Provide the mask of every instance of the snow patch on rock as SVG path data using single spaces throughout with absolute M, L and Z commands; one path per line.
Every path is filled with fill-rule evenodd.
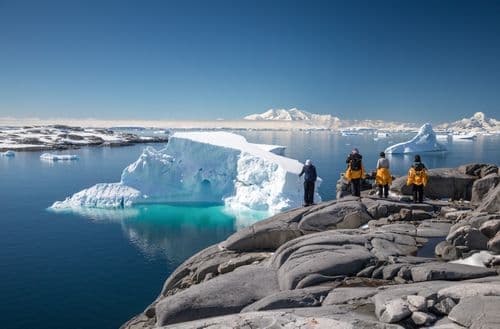
M 425 152 L 442 151 L 446 151 L 446 147 L 437 141 L 436 135 L 432 128 L 432 125 L 429 123 L 425 123 L 420 129 L 416 136 L 409 141 L 396 144 L 387 148 L 385 151 L 386 154 L 399 154 L 414 153 Z

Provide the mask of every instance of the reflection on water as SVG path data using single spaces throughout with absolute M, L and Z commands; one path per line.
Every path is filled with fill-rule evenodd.
M 249 225 L 268 216 L 267 212 L 245 211 L 234 212 L 226 210 L 224 206 L 218 205 L 175 205 L 158 204 L 154 205 L 138 205 L 130 208 L 116 209 L 81 208 L 69 210 L 51 210 L 57 212 L 70 212 L 98 222 L 102 221 L 119 223 L 127 239 L 133 244 L 148 258 L 166 258 L 170 262 L 177 263 L 187 258 L 197 251 L 204 248 L 208 243 L 213 244 L 223 240 L 238 229 Z

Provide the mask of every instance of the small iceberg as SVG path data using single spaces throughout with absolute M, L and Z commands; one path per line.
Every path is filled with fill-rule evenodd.
M 398 154 L 417 153 L 424 152 L 445 151 L 447 150 L 445 146 L 438 142 L 435 134 L 430 123 L 425 123 L 420 129 L 416 136 L 409 141 L 396 144 L 387 148 L 385 151 L 386 154 Z
M 454 134 L 452 138 L 453 138 L 454 141 L 459 140 L 474 140 L 477 138 L 477 134 L 473 132 L 472 133 L 456 134 Z
M 40 159 L 44 160 L 53 161 L 63 161 L 78 160 L 80 156 L 76 155 L 59 154 L 45 153 L 40 156 Z
M 229 209 L 238 211 L 247 209 L 274 213 L 301 205 L 303 194 L 302 180 L 298 176 L 303 166 L 299 161 L 275 154 L 284 151 L 284 147 L 249 143 L 243 136 L 226 132 L 178 132 L 171 136 L 166 148 L 159 150 L 149 147 L 145 148 L 140 158 L 123 170 L 120 182 L 96 185 L 77 193 L 63 201 L 55 202 L 52 207 L 57 209 L 85 207 L 107 208 L 124 207 L 146 203 L 202 203 L 223 204 Z M 320 196 L 316 193 L 315 200 L 320 201 Z M 319 178 L 316 187 L 320 184 Z
M 10 150 L 4 152 L 0 152 L 1 157 L 2 156 L 9 157 L 13 157 L 15 156 L 15 152 Z

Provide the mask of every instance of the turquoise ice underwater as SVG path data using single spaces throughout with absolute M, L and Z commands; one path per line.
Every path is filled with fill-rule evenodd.
M 232 233 L 237 226 L 247 224 L 259 218 L 258 214 L 247 222 L 226 213 L 217 205 L 184 207 L 164 205 L 152 205 L 117 211 L 90 211 L 84 215 L 49 212 L 45 209 L 54 202 L 96 183 L 118 181 L 123 168 L 138 158 L 144 145 L 118 148 L 86 148 L 70 152 L 80 155 L 80 160 L 69 163 L 39 161 L 40 152 L 17 153 L 15 158 L 0 158 L 0 199 L 2 203 L 0 242 L 1 280 L 3 328 L 65 328 L 70 322 L 74 328 L 116 328 L 132 316 L 143 310 L 157 295 L 166 277 L 185 259 L 206 246 L 219 242 Z M 324 181 L 319 192 L 325 200 L 334 198 L 336 181 L 340 172 L 345 169 L 345 157 L 352 147 L 358 147 L 363 155 L 367 169 L 373 168 L 379 152 L 389 145 L 408 139 L 408 134 L 376 141 L 370 136 L 340 136 L 325 132 L 300 132 L 255 131 L 242 133 L 250 142 L 287 145 L 286 155 L 299 160 L 312 159 Z M 429 168 L 450 167 L 469 162 L 500 162 L 499 136 L 483 136 L 474 141 L 450 142 L 446 153 L 423 153 L 423 160 Z M 399 175 L 404 174 L 412 160 L 412 156 L 392 156 L 391 161 L 393 173 Z

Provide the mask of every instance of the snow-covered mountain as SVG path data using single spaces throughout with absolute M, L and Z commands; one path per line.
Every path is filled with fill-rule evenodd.
M 445 123 L 437 126 L 438 129 L 442 129 L 457 132 L 479 132 L 477 133 L 486 132 L 500 132 L 500 121 L 493 118 L 487 118 L 483 112 L 476 112 L 472 117 L 468 118 L 464 118 L 460 120 L 450 123 Z
M 271 109 L 263 113 L 259 114 L 254 114 L 244 117 L 245 120 L 264 121 L 300 121 L 315 126 L 327 128 L 333 128 L 339 125 L 340 119 L 337 117 L 328 114 L 324 115 L 309 113 L 311 112 L 302 111 L 296 108 L 293 108 L 289 110 L 283 109 Z

